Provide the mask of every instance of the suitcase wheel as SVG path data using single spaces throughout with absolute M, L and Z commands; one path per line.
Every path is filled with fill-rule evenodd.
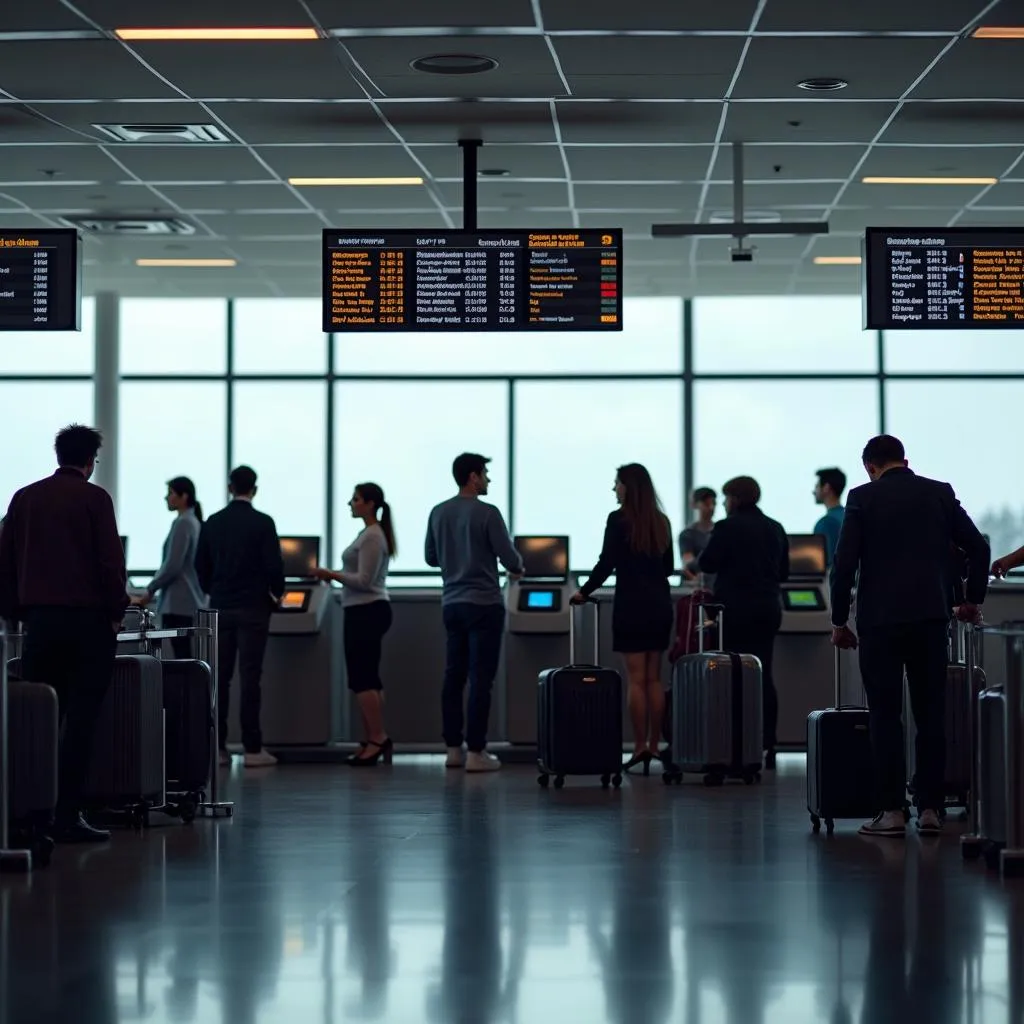
M 540 773 L 537 778 L 537 783 L 543 788 L 548 788 L 550 780 L 550 776 L 545 773 Z
M 747 785 L 751 785 L 761 780 L 761 776 L 759 772 L 748 772 L 743 775 L 743 782 Z
M 816 815 L 812 813 L 810 816 L 812 830 L 815 834 L 820 833 L 821 827 L 821 819 Z
M 834 820 L 830 818 L 826 818 L 825 821 L 826 830 L 826 834 L 830 836 L 833 835 L 835 826 Z
M 610 784 L 610 774 L 603 774 L 600 778 L 600 782 L 603 789 L 608 789 Z
M 621 787 L 622 781 L 622 775 L 619 773 L 617 773 L 612 776 L 612 781 L 613 787 L 617 789 Z
M 554 781 L 554 785 L 555 789 L 560 789 L 564 787 L 565 777 L 562 775 L 556 775 Z
M 710 787 L 721 786 L 724 782 L 724 776 L 716 773 L 709 773 L 704 775 L 703 781 L 705 786 Z

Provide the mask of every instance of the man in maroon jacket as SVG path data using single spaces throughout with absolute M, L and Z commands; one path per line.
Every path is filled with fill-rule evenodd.
M 57 434 L 55 448 L 59 467 L 55 473 L 18 491 L 12 499 L 0 538 L 0 616 L 25 622 L 22 678 L 51 685 L 57 691 L 63 728 L 60 751 L 58 808 L 54 839 L 67 842 L 85 842 L 107 839 L 110 833 L 91 827 L 80 814 L 81 789 L 90 761 L 97 718 L 112 678 L 118 628 L 128 603 L 125 562 L 111 497 L 102 489 L 89 483 L 103 439 L 97 430 L 74 424 Z

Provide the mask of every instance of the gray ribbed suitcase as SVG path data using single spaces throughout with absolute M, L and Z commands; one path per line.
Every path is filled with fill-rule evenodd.
M 53 688 L 44 684 L 10 679 L 8 685 L 9 789 L 9 816 L 12 827 L 47 825 L 52 821 L 58 794 L 58 749 L 59 715 L 57 695 Z M 19 664 L 12 662 L 8 671 L 13 675 L 19 671 Z
M 763 726 L 761 664 L 753 655 L 719 651 L 705 651 L 678 659 L 672 670 L 672 720 L 671 765 L 664 773 L 665 782 L 681 782 L 684 772 L 703 774 L 706 785 L 720 785 L 726 777 L 742 778 L 747 784 L 759 780 L 762 764 Z M 709 605 L 700 607 L 715 608 L 718 613 L 718 647 L 722 646 L 721 624 L 723 612 L 720 606 Z M 702 627 L 697 635 L 704 636 Z
M 162 670 L 160 661 L 151 656 L 133 654 L 116 657 L 112 681 L 103 705 L 97 725 L 90 767 L 87 773 L 83 796 L 88 804 L 95 807 L 138 811 L 164 805 L 164 730 Z
M 1005 742 L 1006 698 L 1003 686 L 995 686 L 985 690 L 980 694 L 978 708 L 979 728 L 979 819 L 977 831 L 983 838 L 990 850 L 997 851 L 1006 846 L 1007 834 L 1006 791 L 1006 749 Z

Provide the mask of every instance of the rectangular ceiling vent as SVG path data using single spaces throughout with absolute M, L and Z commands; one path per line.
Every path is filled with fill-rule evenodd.
M 191 235 L 195 233 L 195 227 L 182 219 L 170 217 L 98 217 L 82 216 L 62 218 L 67 224 L 92 234 L 109 236 L 116 235 L 155 236 L 182 235 Z
M 125 124 L 94 124 L 93 127 L 119 142 L 136 143 L 224 143 L 232 141 L 223 130 L 213 124 L 162 124 L 129 123 Z

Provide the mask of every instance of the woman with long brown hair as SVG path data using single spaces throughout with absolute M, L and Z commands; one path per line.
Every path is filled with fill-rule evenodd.
M 320 580 L 340 582 L 343 586 L 344 629 L 343 640 L 348 686 L 355 693 L 365 732 L 359 751 L 346 759 L 352 767 L 373 767 L 381 760 L 390 764 L 394 745 L 385 730 L 383 715 L 383 689 L 380 672 L 383 638 L 392 625 L 392 612 L 386 585 L 389 561 L 397 553 L 390 506 L 380 485 L 368 482 L 356 485 L 349 503 L 352 517 L 362 520 L 364 527 L 352 543 L 342 552 L 342 568 L 340 572 L 319 568 L 315 574 Z
M 651 759 L 658 759 L 665 704 L 663 685 L 660 679 L 663 654 L 668 647 L 674 620 L 668 578 L 674 571 L 672 536 L 670 522 L 663 511 L 648 470 L 643 465 L 632 463 L 618 468 L 614 489 L 620 508 L 608 515 L 600 558 L 583 587 L 572 598 L 573 603 L 582 603 L 614 573 L 616 577 L 612 622 L 613 649 L 623 657 L 628 680 L 628 704 L 634 736 L 634 753 L 624 766 L 626 770 L 641 763 L 647 775 Z

